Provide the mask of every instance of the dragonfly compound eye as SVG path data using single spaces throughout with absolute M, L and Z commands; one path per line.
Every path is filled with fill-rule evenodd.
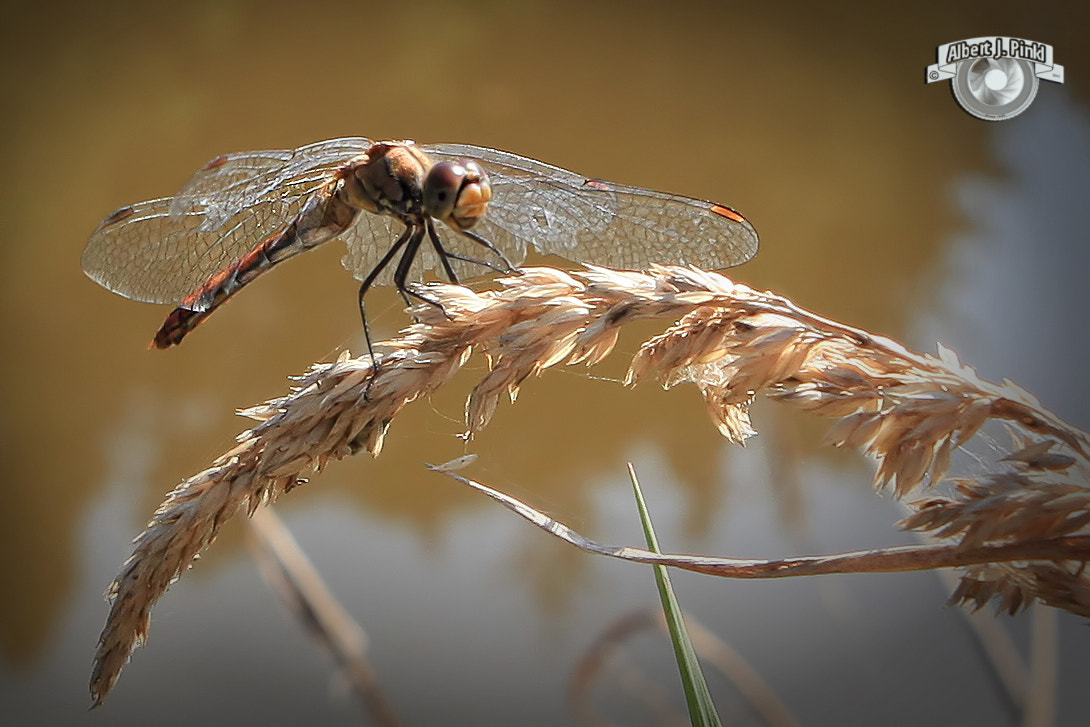
M 491 196 L 491 188 L 487 174 L 476 161 L 467 160 L 460 162 L 439 162 L 432 167 L 424 181 L 424 207 L 428 214 L 459 229 L 469 229 L 486 213 Z

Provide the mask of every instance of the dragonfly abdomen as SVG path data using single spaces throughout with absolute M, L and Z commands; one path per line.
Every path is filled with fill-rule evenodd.
M 296 216 L 284 229 L 267 237 L 246 254 L 206 280 L 198 289 L 183 299 L 167 318 L 155 336 L 153 343 L 154 348 L 164 349 L 177 344 L 216 309 L 248 283 L 280 262 L 335 238 L 353 224 L 359 211 L 332 193 L 333 189 L 323 189 L 311 197 Z

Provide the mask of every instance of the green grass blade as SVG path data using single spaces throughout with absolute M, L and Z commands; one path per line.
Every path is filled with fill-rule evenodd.
M 721 727 L 721 722 L 715 709 L 700 665 L 685 626 L 681 610 L 671 584 L 666 566 L 653 565 L 655 576 L 687 700 L 692 725 Z M 633 467 L 629 463 L 629 471 L 649 551 L 660 553 L 648 511 Z

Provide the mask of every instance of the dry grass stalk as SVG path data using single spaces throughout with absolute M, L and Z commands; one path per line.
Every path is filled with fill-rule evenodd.
M 374 724 L 380 727 L 396 727 L 400 722 L 391 704 L 378 684 L 374 671 L 367 657 L 367 636 L 335 597 L 272 507 L 255 510 L 249 520 L 250 542 L 263 578 L 305 630 L 333 656 L 343 677 L 354 692 Z
M 1015 445 L 1002 470 L 917 503 L 903 526 L 965 541 L 974 558 L 952 600 L 979 605 L 994 598 L 1011 611 L 1034 599 L 1090 616 L 1090 581 L 1083 571 L 1090 493 L 1087 489 L 1090 439 L 1046 410 L 1030 394 L 1009 381 L 999 385 L 982 381 L 944 348 L 938 357 L 915 354 L 897 343 L 808 313 L 785 299 L 732 282 L 724 276 L 693 268 L 655 267 L 643 274 L 595 268 L 572 274 L 549 268 L 532 268 L 502 281 L 503 289 L 478 293 L 456 285 L 429 285 L 429 295 L 442 303 L 445 313 L 429 305 L 415 309 L 420 321 L 382 347 L 381 365 L 373 374 L 370 360 L 347 358 L 313 367 L 291 394 L 243 412 L 260 423 L 239 437 L 237 446 L 172 491 L 136 542 L 134 552 L 107 593 L 112 604 L 95 659 L 91 683 L 93 703 L 101 704 L 133 649 L 147 634 L 151 606 L 214 538 L 221 524 L 244 506 L 250 512 L 302 482 L 305 475 L 361 447 L 377 455 L 389 424 L 404 405 L 446 384 L 476 348 L 489 358 L 490 370 L 472 392 L 466 410 L 468 434 L 481 430 L 491 418 L 502 395 L 514 399 L 523 380 L 561 362 L 595 364 L 613 349 L 621 325 L 637 319 L 664 318 L 677 322 L 645 344 L 632 362 L 626 384 L 654 374 L 668 387 L 688 380 L 697 384 L 721 433 L 739 443 L 753 433 L 747 410 L 758 392 L 840 420 L 827 437 L 832 445 L 858 447 L 878 460 L 876 485 L 902 497 L 944 477 L 954 448 L 970 439 L 988 419 L 1006 422 L 1015 434 Z M 1036 554 L 1019 562 L 986 563 L 991 551 Z M 938 564 L 957 562 L 957 542 Z

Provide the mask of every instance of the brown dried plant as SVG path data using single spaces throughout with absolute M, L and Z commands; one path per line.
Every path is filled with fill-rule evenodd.
M 534 267 L 501 281 L 501 289 L 479 292 L 457 285 L 431 284 L 426 292 L 443 307 L 417 306 L 418 322 L 384 345 L 377 370 L 366 356 L 315 365 L 290 394 L 242 413 L 259 423 L 239 436 L 237 445 L 171 492 L 156 512 L 107 594 L 112 606 L 95 655 L 90 687 L 95 706 L 106 697 L 135 646 L 147 637 L 150 608 L 214 538 L 220 526 L 243 507 L 249 513 L 301 483 L 306 475 L 361 448 L 377 456 L 390 423 L 405 405 L 445 385 L 476 349 L 486 355 L 490 368 L 466 402 L 468 435 L 486 427 L 503 395 L 514 399 L 524 379 L 563 362 L 596 364 L 612 350 L 622 325 L 642 318 L 673 321 L 663 333 L 645 342 L 630 365 L 626 385 L 654 375 L 666 386 L 695 382 L 720 433 L 738 443 L 753 434 L 747 410 L 757 393 L 839 420 L 826 439 L 830 444 L 858 448 L 877 460 L 876 486 L 902 498 L 944 481 L 953 452 L 990 420 L 1004 422 L 1013 434 L 1009 453 L 987 475 L 953 480 L 947 492 L 928 488 L 926 497 L 909 503 L 913 513 L 899 525 L 947 540 L 940 546 L 890 548 L 862 561 L 843 556 L 795 559 L 792 564 L 748 561 L 725 573 L 741 577 L 778 577 L 789 573 L 963 567 L 961 581 L 951 601 L 980 606 L 992 600 L 1012 612 L 1035 600 L 1090 617 L 1090 579 L 1083 566 L 1090 553 L 1090 438 L 1043 408 L 1033 395 L 1008 380 L 999 385 L 981 380 L 944 348 L 937 357 L 913 353 L 896 342 L 809 313 L 781 297 L 734 283 L 721 275 L 689 267 L 654 267 L 643 274 L 592 267 L 577 273 Z

